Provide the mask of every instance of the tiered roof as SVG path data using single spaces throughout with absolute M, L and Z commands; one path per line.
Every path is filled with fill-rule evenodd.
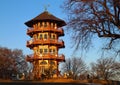
M 66 25 L 66 24 L 63 20 L 58 18 L 51 14 L 47 11 L 44 11 L 44 12 L 40 14 L 36 17 L 24 23 L 29 27 L 30 27 L 34 26 L 32 25 L 39 22 L 44 21 L 56 22 L 58 25 L 58 27 L 61 27 Z

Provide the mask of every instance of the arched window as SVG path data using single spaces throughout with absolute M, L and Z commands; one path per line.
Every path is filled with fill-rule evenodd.
M 47 27 L 47 23 L 45 21 L 44 26 L 45 27 Z
M 57 52 L 55 51 L 57 50 L 53 49 L 53 53 Z
M 38 28 L 40 28 L 40 21 L 38 24 Z
M 51 23 L 51 28 L 53 28 L 53 23 Z
M 53 35 L 53 39 L 55 39 L 55 35 Z
M 43 53 L 43 49 L 40 49 L 40 53 L 42 54 Z
M 54 61 L 50 61 L 50 65 L 55 65 L 55 62 Z
M 44 39 L 47 39 L 47 34 L 44 34 Z
M 45 55 L 48 51 L 47 49 L 44 49 L 44 50 Z
M 49 52 L 52 53 L 52 49 L 49 49 Z
M 40 34 L 40 39 L 42 39 L 42 34 Z
M 41 63 L 40 61 L 40 65 L 46 65 L 48 63 L 46 61 L 42 61 Z

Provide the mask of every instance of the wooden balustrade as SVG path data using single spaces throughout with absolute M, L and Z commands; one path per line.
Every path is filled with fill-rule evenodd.
M 63 40 L 51 39 L 33 39 L 28 41 L 27 42 L 27 47 L 31 47 L 31 46 L 40 44 L 41 45 L 56 45 L 60 48 L 64 47 L 64 41 Z
M 30 35 L 31 35 L 37 32 L 50 32 L 48 31 L 53 32 L 59 33 L 57 34 L 60 36 L 64 35 L 64 32 L 62 28 L 52 29 L 54 28 L 50 29 L 52 28 L 47 28 L 43 29 L 45 28 L 36 29 L 32 28 L 28 28 L 27 30 L 27 34 Z
M 61 61 L 65 61 L 65 56 L 63 54 L 59 55 L 57 55 L 57 56 L 50 53 L 47 53 L 43 55 L 42 54 L 40 55 L 27 55 L 26 59 L 27 61 L 31 61 L 31 62 L 35 60 L 56 60 L 60 62 Z

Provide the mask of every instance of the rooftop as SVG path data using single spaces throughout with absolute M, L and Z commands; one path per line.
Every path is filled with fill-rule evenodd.
M 51 14 L 47 11 L 44 11 L 44 12 L 40 14 L 34 18 L 24 23 L 29 27 L 30 27 L 34 26 L 32 25 L 41 21 L 45 21 L 56 22 L 57 23 L 59 27 L 61 27 L 67 24 L 63 21 L 63 20 L 58 18 Z

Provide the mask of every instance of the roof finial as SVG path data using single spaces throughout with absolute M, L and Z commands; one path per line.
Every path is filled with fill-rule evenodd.
M 47 8 L 51 5 L 47 4 L 49 5 L 44 5 L 45 12 L 46 10 L 47 12 Z

